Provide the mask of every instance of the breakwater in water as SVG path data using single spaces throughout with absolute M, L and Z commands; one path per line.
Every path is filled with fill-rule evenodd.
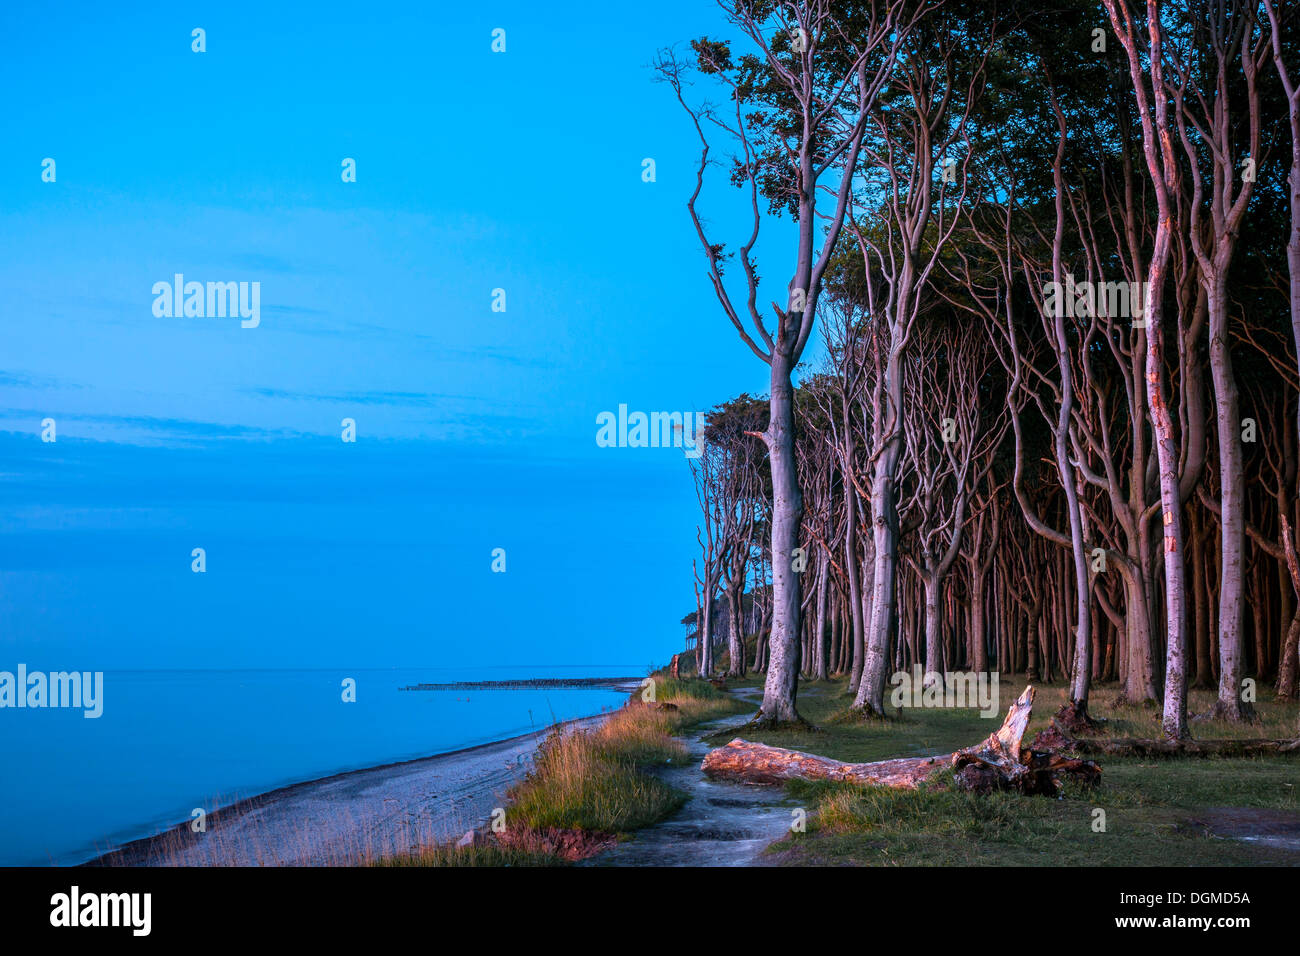
M 446 683 L 418 683 L 398 688 L 404 691 L 488 690 L 507 690 L 553 688 L 588 688 L 630 689 L 640 686 L 643 678 L 639 677 L 613 677 L 609 678 L 545 678 L 498 681 L 466 681 Z

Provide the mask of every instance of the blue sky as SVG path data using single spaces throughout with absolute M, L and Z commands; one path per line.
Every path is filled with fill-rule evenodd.
M 714 301 L 685 208 L 698 161 L 693 132 L 668 89 L 647 68 L 657 48 L 725 30 L 711 3 L 635 5 L 262 4 L 6 4 L 0 15 L 0 76 L 7 103 L 0 148 L 0 658 L 53 668 L 461 665 L 662 661 L 681 645 L 680 615 L 693 604 L 690 573 L 696 505 L 685 457 L 676 449 L 598 449 L 594 417 L 607 409 L 702 411 L 742 391 L 766 393 L 766 368 L 744 347 Z M 261 282 L 261 326 L 243 330 L 237 318 L 156 318 L 151 286 L 178 273 L 191 280 Z M 703 204 L 721 238 L 743 234 L 743 199 L 717 175 Z M 207 548 L 208 572 L 190 572 L 191 548 Z M 490 573 L 492 548 L 507 549 L 507 573 Z M 356 419 L 358 442 L 340 441 L 341 418 Z M 40 442 L 40 421 L 55 418 L 58 442 Z M 206 29 L 207 53 L 191 52 L 192 28 Z M 340 181 L 344 157 L 357 160 L 357 183 Z M 56 159 L 57 182 L 41 182 L 43 158 Z M 491 30 L 506 30 L 506 53 L 491 52 Z M 493 288 L 506 289 L 506 312 L 490 310 Z M 644 157 L 655 158 L 657 182 L 641 181 Z

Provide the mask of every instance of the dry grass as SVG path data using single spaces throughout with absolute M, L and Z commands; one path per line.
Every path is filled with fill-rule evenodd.
M 1067 788 L 1057 801 L 1005 792 L 980 797 L 946 786 L 948 773 L 914 791 L 799 781 L 788 786 L 785 794 L 810 810 L 808 831 L 775 844 L 773 858 L 787 864 L 856 865 L 1127 865 L 1164 866 L 1296 864 L 1298 852 L 1219 836 L 1200 821 L 1227 808 L 1300 820 L 1297 757 L 1215 758 L 1148 758 L 1103 756 L 1102 787 L 1091 792 Z M 843 721 L 850 702 L 843 681 L 829 682 L 799 695 L 800 711 L 817 725 L 817 730 L 756 733 L 760 741 L 857 762 L 950 751 L 976 743 L 999 725 L 1008 707 L 1024 686 L 1024 677 L 1002 675 L 998 717 L 984 720 L 974 709 L 906 708 L 883 721 Z M 1256 707 L 1260 720 L 1249 725 L 1195 719 L 1189 726 L 1195 738 L 1294 737 L 1300 710 L 1294 702 L 1274 700 L 1271 689 L 1262 686 Z M 1120 704 L 1115 684 L 1102 684 L 1091 690 L 1090 713 L 1108 720 L 1101 734 L 1117 737 L 1160 737 L 1159 707 Z M 1068 699 L 1068 687 L 1039 684 L 1027 740 L 1050 723 L 1054 712 Z M 1212 690 L 1194 689 L 1188 702 L 1191 714 L 1208 712 L 1216 697 Z M 1107 811 L 1105 832 L 1093 827 L 1097 808 Z
M 675 726 L 672 712 L 654 709 L 638 701 L 629 704 L 594 729 L 554 732 L 539 749 L 532 773 L 508 793 L 513 805 L 507 810 L 507 826 L 523 826 L 530 829 L 559 828 L 615 833 L 628 831 L 654 823 L 676 810 L 684 800 L 680 794 L 642 769 L 685 759 L 686 747 L 671 736 Z
M 747 705 L 701 680 L 677 680 L 657 675 L 653 702 L 644 702 L 639 691 L 623 708 L 595 727 L 587 729 L 558 729 L 540 746 L 530 775 L 510 790 L 505 824 L 512 835 L 574 830 L 595 835 L 621 834 L 658 822 L 678 809 L 686 797 L 646 770 L 687 759 L 687 747 L 674 736 L 701 722 L 750 709 Z M 517 846 L 529 846 L 527 839 L 511 840 Z

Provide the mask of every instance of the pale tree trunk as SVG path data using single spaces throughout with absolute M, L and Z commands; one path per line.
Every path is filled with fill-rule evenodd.
M 939 601 L 941 581 L 938 572 L 926 572 L 921 575 L 924 595 L 926 661 L 925 666 L 925 684 L 933 682 L 941 687 L 945 666 L 941 635 Z
M 1289 272 L 1289 301 L 1297 363 L 1300 364 L 1300 85 L 1290 73 L 1284 59 L 1279 18 L 1272 0 L 1264 0 L 1264 6 L 1270 21 L 1274 65 L 1279 75 L 1288 104 L 1288 120 L 1291 144 L 1291 162 L 1287 181 L 1290 213 L 1290 227 L 1287 244 L 1287 257 Z M 1297 428 L 1300 429 L 1300 415 L 1297 415 Z
M 1164 266 L 1168 258 L 1168 220 L 1163 216 L 1157 228 L 1156 249 L 1149 270 L 1150 307 L 1148 320 L 1150 329 L 1147 362 L 1147 394 L 1158 456 L 1164 532 L 1164 563 L 1168 637 L 1162 729 L 1167 738 L 1180 739 L 1188 736 L 1186 717 L 1187 696 L 1185 582 L 1177 448 L 1166 400 L 1162 352 L 1161 310 Z
M 743 638 L 743 577 L 738 586 L 733 584 L 727 593 L 729 617 L 728 650 L 728 662 L 727 677 L 743 677 L 746 671 Z
M 682 63 L 668 50 L 656 65 L 690 118 L 702 145 L 695 189 L 686 206 L 709 265 L 709 276 L 719 303 L 742 340 L 770 369 L 770 420 L 762 436 L 768 451 L 773 491 L 771 542 L 773 618 L 762 707 L 756 721 L 767 724 L 799 721 L 795 707 L 800 651 L 801 586 L 792 565 L 803 511 L 794 444 L 793 391 L 791 377 L 813 329 L 822 280 L 844 223 L 865 131 L 878 93 L 895 70 L 897 50 L 913 24 L 903 22 L 901 8 L 871 9 L 870 25 L 851 34 L 838 28 L 838 13 L 822 0 L 790 4 L 783 15 L 794 21 L 804 42 L 791 58 L 779 57 L 768 41 L 772 10 L 742 4 L 728 9 L 729 22 L 757 48 L 756 61 L 770 68 L 773 82 L 789 94 L 790 104 L 779 108 L 797 130 L 792 151 L 794 174 L 788 198 L 796 203 L 798 236 L 786 307 L 775 306 L 776 327 L 771 331 L 758 309 L 760 278 L 751 253 L 758 240 L 763 219 L 760 208 L 760 162 L 755 155 L 754 109 L 761 112 L 762 105 L 740 92 L 739 69 L 729 61 L 709 60 L 709 49 L 697 49 L 702 71 L 721 78 L 735 107 L 734 126 L 728 127 L 716 111 L 687 105 Z M 745 275 L 748 296 L 743 306 L 733 300 L 723 279 L 722 244 L 711 241 L 696 206 L 711 159 L 703 124 L 726 127 L 744 151 L 735 158 L 747 188 L 751 219 L 749 238 L 735 250 Z M 823 40 L 846 59 L 838 76 L 826 74 L 826 65 L 836 58 L 819 49 Z M 835 195 L 833 209 L 816 204 L 823 190 Z M 818 180 L 837 177 L 839 183 L 828 188 Z
M 862 676 L 865 669 L 866 651 L 866 633 L 870 625 L 873 604 L 874 588 L 874 540 L 869 536 L 864 539 L 863 571 L 866 577 L 860 584 L 861 613 L 863 632 L 854 653 L 854 671 L 851 678 L 852 694 L 855 700 L 860 688 Z
M 845 553 L 845 565 L 849 586 L 849 603 L 852 626 L 851 640 L 852 644 L 851 669 L 849 693 L 856 694 L 862 667 L 863 617 L 862 602 L 862 591 L 859 576 L 859 558 L 857 552 L 857 531 L 856 490 L 846 481 L 845 488 L 846 526 L 844 547 Z
M 1200 523 L 1194 512 L 1191 543 L 1192 561 L 1191 571 L 1194 590 L 1195 648 L 1196 666 L 1194 686 L 1212 687 L 1212 670 L 1210 662 L 1210 637 L 1207 582 L 1204 565 L 1204 541 Z
M 1220 498 L 1219 684 L 1218 697 L 1213 712 L 1216 717 L 1238 721 L 1250 719 L 1252 708 L 1242 700 L 1245 566 L 1245 509 L 1239 395 L 1231 359 L 1226 296 L 1226 275 L 1219 271 L 1209 289 L 1210 361 L 1215 394 L 1215 410 L 1218 439 Z
M 973 103 L 958 104 L 953 98 L 954 87 L 983 80 L 983 61 L 973 66 L 974 75 L 955 80 L 983 40 L 959 46 L 937 34 L 907 54 L 891 81 L 906 114 L 900 123 L 891 116 L 878 121 L 879 139 L 867 152 L 873 167 L 891 178 L 893 187 L 882 214 L 889 222 L 887 251 L 850 221 L 868 275 L 879 274 L 888 290 L 885 303 L 871 309 L 879 319 L 875 348 L 886 348 L 882 407 L 874 408 L 870 518 L 873 524 L 874 554 L 871 613 L 866 633 L 863 673 L 852 709 L 861 713 L 884 716 L 884 697 L 896 611 L 898 527 L 898 467 L 903 435 L 903 360 L 914 325 L 922 311 L 931 272 L 952 235 L 969 186 L 967 170 L 973 151 L 967 128 Z M 942 156 L 965 149 L 961 175 L 951 191 L 933 181 Z M 908 170 L 900 178 L 896 158 L 901 155 L 909 157 Z
M 1075 624 L 1074 669 L 1071 679 L 1070 698 L 1085 716 L 1090 684 L 1091 658 L 1091 615 L 1089 605 L 1091 583 L 1089 579 L 1088 559 L 1075 469 L 1070 457 L 1068 444 L 1075 399 L 1070 349 L 1065 326 L 1064 309 L 1057 307 L 1052 330 L 1055 339 L 1054 348 L 1057 358 L 1061 400 L 1053 433 L 1055 462 L 1066 501 L 1070 548 L 1075 576 Z M 1053 93 L 1052 105 L 1059 124 L 1058 148 L 1053 168 L 1055 186 L 1056 223 L 1053 245 L 1052 275 L 1059 288 L 1064 288 L 1064 271 L 1062 261 L 1063 234 L 1066 222 L 1063 165 L 1067 134 L 1064 117 Z
M 820 565 L 817 598 L 816 631 L 813 643 L 814 662 L 812 668 L 814 679 L 822 681 L 827 680 L 828 649 L 829 631 L 827 618 L 830 569 L 828 557 L 823 556 Z
M 798 482 L 793 426 L 793 395 L 789 357 L 778 350 L 773 351 L 771 365 L 771 415 L 767 436 L 773 491 L 772 537 L 773 617 L 768 664 L 761 714 L 763 719 L 775 722 L 799 721 L 795 706 L 800 660 L 801 590 L 799 574 L 793 569 L 803 511 L 802 496 Z
M 972 666 L 977 673 L 988 672 L 986 590 L 1001 543 L 1001 518 L 1000 507 L 994 491 L 980 515 L 972 550 L 967 559 L 970 582 L 970 651 Z M 985 551 L 986 527 L 985 523 L 990 512 L 992 526 Z M 999 666 L 1003 669 L 1009 669 L 1006 660 L 999 655 Z M 996 633 L 997 616 L 996 608 L 994 612 Z
M 1214 386 L 1219 462 L 1221 545 L 1219 612 L 1220 684 L 1214 715 L 1238 721 L 1253 719 L 1253 707 L 1242 699 L 1246 512 L 1238 387 L 1233 369 L 1227 281 L 1240 225 L 1252 193 L 1253 177 L 1242 176 L 1238 189 L 1232 138 L 1233 119 L 1228 99 L 1229 65 L 1239 54 L 1246 82 L 1249 125 L 1249 156 L 1256 157 L 1259 149 L 1260 105 L 1255 79 L 1259 61 L 1271 51 L 1255 38 L 1255 6 L 1213 9 L 1208 23 L 1208 49 L 1197 56 L 1206 66 L 1206 80 L 1192 98 L 1202 113 L 1193 137 L 1187 123 L 1197 123 L 1196 108 L 1188 105 L 1189 67 L 1179 63 L 1182 82 L 1174 97 L 1180 137 L 1189 162 L 1192 186 L 1188 235 L 1195 254 L 1206 296 L 1209 323 L 1211 372 Z M 1199 164 L 1207 149 L 1212 167 L 1209 202 L 1210 230 L 1202 229 L 1201 208 L 1205 183 Z M 1153 76 L 1159 77 L 1158 27 L 1153 40 Z M 1164 95 L 1156 97 L 1157 109 L 1164 108 Z M 1177 559 L 1181 571 L 1181 537 Z M 1176 656 L 1181 660 L 1184 650 L 1179 646 Z
M 1274 66 L 1279 75 L 1288 104 L 1288 119 L 1291 144 L 1291 161 L 1288 179 L 1290 226 L 1287 242 L 1287 257 L 1289 273 L 1289 302 L 1297 364 L 1300 365 L 1300 85 L 1292 76 L 1284 59 L 1279 18 L 1272 0 L 1263 0 L 1270 23 Z M 1300 650 L 1300 606 L 1296 606 L 1279 658 L 1278 696 L 1294 700 L 1297 694 L 1297 671 L 1300 667 L 1297 660 Z M 1283 544 L 1294 589 L 1300 595 L 1300 573 L 1295 568 L 1295 542 L 1283 515 L 1283 526 L 1286 539 Z M 1300 413 L 1296 425 L 1300 430 Z
M 1173 213 L 1172 192 L 1178 179 L 1164 78 L 1163 32 L 1157 0 L 1147 0 L 1144 23 L 1125 0 L 1104 0 L 1111 24 L 1125 51 L 1143 132 L 1143 153 L 1157 198 L 1157 224 L 1148 273 L 1146 384 L 1147 402 L 1157 454 L 1161 498 L 1168 644 L 1162 729 L 1168 738 L 1186 738 L 1186 683 L 1185 584 L 1178 449 L 1169 412 L 1163 362 L 1163 302 L 1167 268 L 1170 257 Z M 1149 89 L 1141 48 L 1143 32 L 1147 38 L 1147 67 L 1151 73 Z
M 1073 393 L 1067 348 L 1062 320 L 1057 318 L 1057 330 L 1059 345 L 1061 384 L 1063 398 L 1055 440 L 1057 465 L 1066 499 L 1070 527 L 1071 551 L 1075 576 L 1075 624 L 1074 671 L 1071 681 L 1071 700 L 1085 708 L 1088 700 L 1091 665 L 1091 616 L 1089 605 L 1091 586 L 1088 576 L 1088 557 L 1084 540 L 1082 518 L 1075 479 L 1065 444 L 1073 407 Z
M 884 715 L 884 693 L 889 665 L 889 648 L 895 614 L 895 594 L 897 570 L 897 516 L 894 483 L 902 440 L 901 416 L 902 388 L 901 354 L 897 347 L 891 347 L 886 367 L 885 425 L 879 432 L 885 436 L 885 445 L 873 470 L 871 487 L 874 554 L 870 620 L 865 637 L 865 652 L 862 676 L 853 707 L 877 715 Z
M 705 593 L 702 612 L 703 622 L 700 631 L 700 639 L 699 673 L 701 677 L 707 679 L 712 677 L 714 668 L 713 651 L 712 621 L 713 617 L 713 595 L 711 589 Z
M 1139 704 L 1156 698 L 1153 682 L 1153 669 L 1150 657 L 1151 647 L 1151 627 L 1150 610 L 1146 602 L 1147 591 L 1143 584 L 1141 568 L 1136 566 L 1123 574 L 1126 611 L 1124 619 L 1127 658 L 1126 663 L 1123 699 L 1130 703 Z
M 966 649 L 968 666 L 976 673 L 984 673 L 988 668 L 986 644 L 986 598 L 985 594 L 989 573 L 998 544 L 999 535 L 996 511 L 994 518 L 994 531 L 990 540 L 989 557 L 985 557 L 984 544 L 986 535 L 985 526 L 987 515 L 981 510 L 976 524 L 971 552 L 965 555 L 969 590 Z M 991 501 L 988 506 L 996 508 L 996 503 Z

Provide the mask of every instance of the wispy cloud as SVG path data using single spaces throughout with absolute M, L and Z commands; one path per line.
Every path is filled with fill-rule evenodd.
M 148 444 L 161 440 L 198 441 L 217 439 L 267 440 L 302 437 L 307 433 L 285 428 L 270 429 L 251 425 L 201 421 L 177 418 L 139 415 L 120 415 L 84 412 L 67 412 L 58 417 L 60 441 L 67 436 L 71 427 L 90 425 L 105 426 L 104 432 L 82 436 L 90 439 L 132 443 L 143 437 Z M 34 421 L 39 419 L 40 413 L 28 409 L 6 408 L 0 411 L 0 430 L 16 435 L 35 431 Z
M 336 394 L 316 393 L 273 388 L 251 388 L 244 391 L 261 397 L 296 401 L 313 401 L 346 404 L 428 407 L 451 401 L 477 401 L 474 396 L 450 394 L 400 391 L 364 391 Z

